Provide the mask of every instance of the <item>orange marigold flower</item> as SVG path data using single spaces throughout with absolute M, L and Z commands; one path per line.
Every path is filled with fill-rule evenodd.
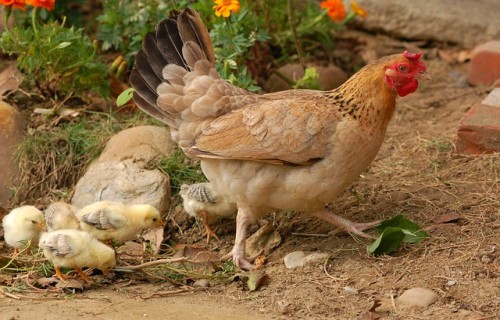
M 45 8 L 50 11 L 51 10 L 53 10 L 55 5 L 55 0 L 26 0 L 26 3 L 35 7 L 41 7 Z
M 328 15 L 332 20 L 340 22 L 344 20 L 346 16 L 346 10 L 344 5 L 342 1 L 340 0 L 326 0 L 321 2 L 321 8 L 326 9 L 327 9 L 327 13 Z
M 215 13 L 217 17 L 220 17 L 221 15 L 225 18 L 229 17 L 231 13 L 231 11 L 235 13 L 239 12 L 240 8 L 240 4 L 238 0 L 214 0 L 215 4 L 216 4 L 213 8 L 215 9 Z
M 362 8 L 357 2 L 353 1 L 351 3 L 351 8 L 353 12 L 354 12 L 361 17 L 366 18 L 368 14 L 367 11 Z
M 23 10 L 25 10 L 27 9 L 23 6 L 27 3 L 26 2 L 25 0 L 0 0 L 0 4 L 7 6 L 12 6 L 10 7 L 19 9 Z

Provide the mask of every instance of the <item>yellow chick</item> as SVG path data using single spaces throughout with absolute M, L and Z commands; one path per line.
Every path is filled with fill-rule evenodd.
M 209 225 L 211 218 L 229 216 L 235 214 L 237 209 L 236 204 L 231 202 L 224 196 L 215 191 L 210 183 L 197 183 L 199 184 L 187 185 L 185 184 L 181 186 L 180 194 L 183 200 L 183 206 L 185 210 L 189 215 L 202 220 L 205 228 L 205 233 L 207 236 L 207 244 L 210 240 L 211 235 L 212 236 L 219 240 L 218 236 L 212 230 Z
M 55 272 L 55 276 L 64 281 L 66 278 L 61 272 L 61 267 L 72 268 L 87 282 L 92 282 L 87 274 L 82 271 L 83 267 L 95 268 L 101 270 L 105 276 L 116 264 L 115 251 L 110 247 L 99 241 L 92 235 L 83 231 L 66 229 L 68 230 L 58 230 L 42 234 L 39 242 L 39 246 L 43 251 L 45 257 L 54 264 Z
M 76 230 L 80 229 L 80 224 L 75 214 L 77 210 L 77 208 L 68 203 L 62 202 L 54 202 L 47 207 L 44 212 L 45 218 L 45 222 L 47 226 L 49 231 L 52 231 L 64 229 L 72 229 Z
M 97 239 L 105 241 L 111 240 L 124 241 L 130 240 L 136 238 L 138 233 L 146 229 L 154 227 L 162 227 L 163 223 L 159 211 L 151 205 L 145 204 L 124 205 L 122 203 L 110 201 L 100 201 L 84 207 L 75 213 L 80 223 L 81 229 L 94 235 Z
M 42 212 L 33 206 L 23 206 L 14 209 L 3 218 L 4 237 L 7 244 L 15 249 L 15 254 L 19 253 L 20 249 L 26 246 L 30 246 L 34 243 L 37 243 L 41 232 L 45 229 L 44 217 Z

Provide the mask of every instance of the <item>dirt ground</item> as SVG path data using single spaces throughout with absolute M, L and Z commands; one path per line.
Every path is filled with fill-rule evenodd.
M 237 280 L 223 284 L 212 283 L 211 287 L 174 286 L 168 282 L 145 280 L 116 275 L 114 280 L 96 283 L 82 291 L 69 292 L 28 287 L 18 291 L 9 288 L 4 280 L 17 275 L 0 273 L 0 319 L 32 319 L 140 319 L 377 319 L 376 315 L 368 313 L 376 301 L 390 301 L 408 288 L 421 287 L 431 289 L 439 295 L 438 301 L 426 309 L 399 310 L 390 305 L 389 311 L 379 313 L 383 319 L 500 319 L 500 268 L 498 248 L 500 244 L 500 187 L 499 182 L 500 154 L 471 157 L 457 155 L 453 149 L 458 121 L 469 108 L 487 95 L 488 88 L 471 88 L 464 85 L 466 65 L 450 65 L 436 58 L 428 61 L 428 70 L 433 74 L 433 82 L 421 84 L 418 92 L 398 101 L 397 113 L 389 126 L 385 143 L 373 165 L 331 206 L 336 212 L 355 221 L 385 219 L 402 214 L 422 226 L 431 236 L 419 244 L 405 247 L 393 255 L 374 258 L 367 255 L 366 246 L 370 241 L 356 238 L 344 233 L 330 234 L 332 227 L 301 213 L 269 215 L 268 220 L 274 223 L 282 238 L 282 243 L 268 257 L 263 269 L 270 278 L 260 289 L 252 292 L 244 289 Z M 172 242 L 205 244 L 199 227 L 179 213 L 171 217 L 183 230 L 183 235 L 170 222 Z M 330 253 L 328 261 L 292 270 L 284 267 L 283 256 L 295 250 Z M 234 221 L 223 221 L 219 229 L 220 242 L 213 240 L 208 247 L 218 254 L 225 254 L 231 247 L 234 234 Z M 451 213 L 459 215 L 459 219 L 446 223 L 433 223 L 434 217 Z M 347 293 L 345 287 L 357 288 L 358 293 Z

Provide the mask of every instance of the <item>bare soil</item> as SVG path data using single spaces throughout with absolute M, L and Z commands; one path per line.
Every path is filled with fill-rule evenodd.
M 143 278 L 118 274 L 110 280 L 97 282 L 83 289 L 72 292 L 26 286 L 17 290 L 5 284 L 24 274 L 0 274 L 0 319 L 164 319 L 377 319 L 378 315 L 384 319 L 500 319 L 500 268 L 498 248 L 500 244 L 500 187 L 499 182 L 500 154 L 473 157 L 457 155 L 453 149 L 458 121 L 470 107 L 483 99 L 491 88 L 471 88 L 464 85 L 465 65 L 453 65 L 436 58 L 427 62 L 435 81 L 421 84 L 418 92 L 398 101 L 397 113 L 389 127 L 386 140 L 372 166 L 331 206 L 336 212 L 355 221 L 367 221 L 390 218 L 398 214 L 403 214 L 423 227 L 431 236 L 419 244 L 405 247 L 392 256 L 372 257 L 367 255 L 366 246 L 370 241 L 356 238 L 344 233 L 332 233 L 332 227 L 304 214 L 297 213 L 289 214 L 278 213 L 267 217 L 281 234 L 283 243 L 267 256 L 267 262 L 262 268 L 268 275 L 268 281 L 256 291 L 247 291 L 238 280 L 218 284 L 214 281 L 210 287 L 201 289 L 190 286 L 174 286 L 168 282 L 156 280 L 149 275 Z M 172 213 L 167 233 L 173 243 L 205 243 L 199 227 L 180 212 Z M 439 300 L 426 309 L 397 309 L 390 302 L 405 290 L 414 287 L 428 288 L 439 294 Z M 283 258 L 287 253 L 298 250 L 331 253 L 330 258 L 324 262 L 292 270 L 284 268 Z M 230 250 L 234 235 L 234 220 L 222 221 L 218 231 L 221 241 L 212 240 L 208 247 L 218 254 L 225 254 Z M 434 217 L 451 213 L 459 214 L 459 219 L 444 223 L 433 223 Z M 377 315 L 369 312 L 376 301 L 385 302 L 389 309 Z M 346 292 L 345 287 L 355 287 L 359 292 L 353 294 Z

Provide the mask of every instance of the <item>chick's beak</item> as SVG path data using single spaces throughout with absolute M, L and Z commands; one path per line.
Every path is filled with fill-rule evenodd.
M 40 222 L 39 222 L 37 226 L 38 226 L 38 228 L 44 231 L 47 231 L 46 224 L 42 221 Z
M 158 227 L 163 227 L 164 225 L 164 221 L 163 223 L 162 219 L 160 219 L 156 221 L 155 227 L 160 228 Z
M 101 270 L 104 276 L 107 276 L 110 272 L 110 270 L 106 269 L 105 270 Z

